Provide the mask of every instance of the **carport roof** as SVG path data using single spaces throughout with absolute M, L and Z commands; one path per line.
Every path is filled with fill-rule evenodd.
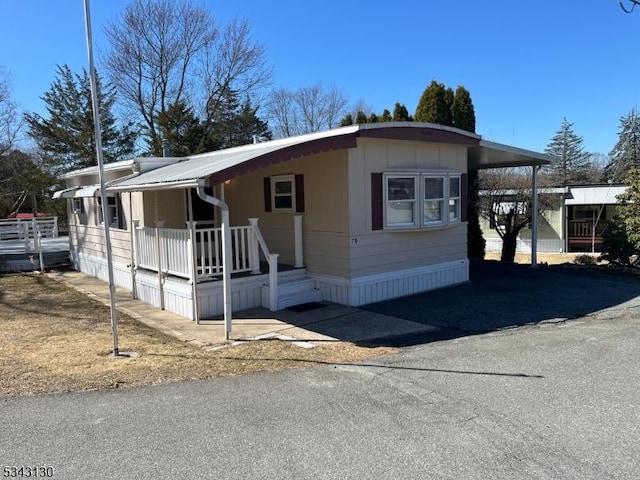
M 507 145 L 484 140 L 480 140 L 479 144 L 468 149 L 468 160 L 470 169 L 483 169 L 513 167 L 526 166 L 536 166 L 545 165 L 551 163 L 553 159 L 548 155 Z
M 549 157 L 542 154 L 482 140 L 479 135 L 453 128 L 434 124 L 414 122 L 391 122 L 348 126 L 320 132 L 211 152 L 182 158 L 175 163 L 131 177 L 110 182 L 107 190 L 112 192 L 125 191 L 137 191 L 193 187 L 207 183 L 213 185 L 273 164 L 308 155 L 332 150 L 356 148 L 358 138 L 375 138 L 465 145 L 469 147 L 469 168 L 493 168 L 504 166 L 538 165 L 549 163 Z

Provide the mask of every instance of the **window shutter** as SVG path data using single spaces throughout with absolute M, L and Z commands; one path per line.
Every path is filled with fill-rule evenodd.
M 381 172 L 373 172 L 371 175 L 371 201 L 372 223 L 372 230 L 383 230 L 383 176 Z
M 100 219 L 99 214 L 100 207 L 99 202 L 99 197 L 94 196 L 93 198 L 94 212 L 94 223 L 96 226 L 100 224 L 99 219 Z
M 461 194 L 461 221 L 466 222 L 468 219 L 468 182 L 467 173 L 461 175 L 460 196 Z
M 298 173 L 295 177 L 295 197 L 296 213 L 302 213 L 305 211 L 304 186 L 304 175 Z
M 264 206 L 265 212 L 271 212 L 272 210 L 271 199 L 271 182 L 270 177 L 264 177 L 263 181 L 264 189 Z

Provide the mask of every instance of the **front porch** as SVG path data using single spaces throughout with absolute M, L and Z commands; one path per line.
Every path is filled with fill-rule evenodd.
M 203 225 L 199 228 L 198 222 L 188 222 L 187 229 L 163 228 L 163 222 L 158 222 L 155 228 L 141 227 L 134 221 L 132 245 L 131 283 L 135 298 L 195 320 L 215 318 L 224 313 L 224 233 L 222 228 Z M 296 215 L 293 219 L 295 243 L 295 265 L 278 264 L 279 254 L 270 252 L 259 228 L 257 218 L 249 218 L 249 225 L 230 227 L 229 269 L 231 306 L 233 311 L 263 306 L 274 312 L 297 304 L 321 300 L 320 291 L 316 289 L 313 280 L 307 278 L 303 263 L 302 240 L 302 215 Z

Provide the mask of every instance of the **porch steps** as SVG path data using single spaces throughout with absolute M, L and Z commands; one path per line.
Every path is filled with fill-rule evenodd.
M 313 302 L 320 302 L 322 298 L 321 292 L 315 288 L 315 282 L 304 274 L 304 270 L 301 270 L 299 275 L 285 277 L 280 279 L 278 286 L 278 299 L 277 310 L 281 310 L 293 306 Z M 262 286 L 262 305 L 269 308 L 269 297 L 270 289 L 268 285 Z

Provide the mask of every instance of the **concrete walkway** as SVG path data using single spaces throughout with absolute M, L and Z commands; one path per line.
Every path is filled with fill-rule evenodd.
M 272 312 L 264 308 L 257 308 L 234 313 L 230 340 L 235 341 L 249 340 L 281 336 L 287 340 L 309 342 L 313 343 L 346 341 L 353 342 L 365 342 L 369 340 L 413 334 L 423 334 L 435 329 L 434 327 L 373 312 L 322 301 L 322 306 L 303 312 L 296 312 L 288 309 L 277 312 Z M 116 288 L 116 304 L 117 310 L 167 334 L 187 342 L 204 347 L 226 344 L 223 320 L 202 320 L 199 324 L 186 318 L 133 299 L 130 292 L 121 288 Z M 76 271 L 60 271 L 47 274 L 51 277 L 109 306 L 109 291 L 107 283 Z

